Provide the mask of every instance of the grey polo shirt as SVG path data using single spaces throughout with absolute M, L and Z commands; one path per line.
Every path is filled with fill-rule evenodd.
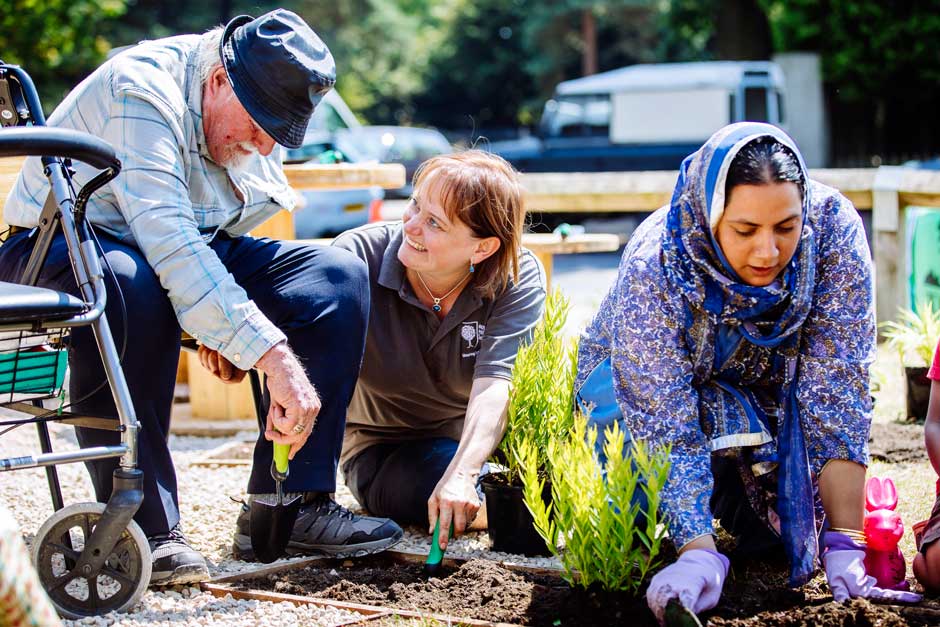
M 545 274 L 532 252 L 522 249 L 519 280 L 493 299 L 481 299 L 473 289 L 464 289 L 443 321 L 439 320 L 430 308 L 420 303 L 405 275 L 405 269 L 396 256 L 403 239 L 401 223 L 367 225 L 340 235 L 333 243 L 358 255 L 370 267 L 371 309 L 365 352 L 360 376 L 348 411 L 342 460 L 343 464 L 373 444 L 436 437 L 460 438 L 473 380 L 478 377 L 509 378 L 520 340 L 527 339 L 542 313 L 545 296 Z

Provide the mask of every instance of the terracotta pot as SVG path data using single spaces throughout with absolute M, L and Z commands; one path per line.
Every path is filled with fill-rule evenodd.
M 483 478 L 482 483 L 486 502 L 488 525 L 488 534 L 492 543 L 492 549 L 496 551 L 534 556 L 546 556 L 551 554 L 544 540 L 535 529 L 531 514 L 525 504 L 521 486 L 511 484 L 507 481 L 504 473 L 492 473 Z M 551 499 L 551 486 L 547 481 L 542 496 L 546 503 Z
M 924 367 L 905 367 L 906 383 L 906 402 L 907 416 L 921 421 L 926 420 L 930 392 L 931 382 L 927 377 L 928 368 Z

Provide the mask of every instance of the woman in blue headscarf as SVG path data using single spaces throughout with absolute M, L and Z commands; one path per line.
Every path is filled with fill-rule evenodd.
M 616 420 L 628 437 L 671 448 L 671 473 L 662 495 L 662 510 L 680 559 L 654 576 L 647 594 L 649 606 L 661 621 L 667 602 L 674 597 L 695 613 L 716 606 L 730 562 L 715 549 L 712 518 L 737 537 L 741 554 L 758 553 L 781 543 L 791 563 L 791 585 L 806 583 L 816 567 L 817 535 L 825 516 L 828 531 L 822 535 L 823 564 L 836 601 L 859 596 L 915 601 L 915 594 L 877 589 L 865 572 L 862 528 L 868 436 L 872 411 L 868 380 L 875 347 L 871 259 L 862 223 L 852 204 L 835 190 L 810 180 L 793 140 L 780 130 L 766 124 L 740 123 L 723 128 L 683 162 L 672 201 L 642 223 L 624 252 L 617 280 L 582 338 L 579 355 L 578 397 L 600 432 Z

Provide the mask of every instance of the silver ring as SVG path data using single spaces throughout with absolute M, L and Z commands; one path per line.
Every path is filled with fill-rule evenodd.
M 293 433 L 298 434 L 303 433 L 306 427 L 306 425 L 302 423 L 298 423 L 292 429 Z

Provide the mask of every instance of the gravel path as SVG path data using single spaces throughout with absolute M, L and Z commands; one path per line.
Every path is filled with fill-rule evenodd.
M 260 565 L 232 559 L 230 547 L 239 505 L 235 500 L 243 498 L 248 476 L 248 466 L 212 466 L 190 465 L 210 450 L 230 441 L 249 439 L 253 435 L 244 434 L 229 438 L 171 436 L 170 443 L 177 469 L 183 529 L 191 542 L 208 559 L 211 575 L 218 576 L 237 573 Z M 289 604 L 217 598 L 194 587 L 177 587 L 149 591 L 131 612 L 75 621 L 65 621 L 65 625 L 210 625 L 214 626 L 277 625 L 335 625 L 357 616 L 349 612 Z M 44 471 L 39 469 L 0 473 L 0 501 L 10 509 L 29 544 L 41 524 L 53 513 Z M 485 533 L 471 533 L 453 542 L 448 547 L 448 557 L 481 557 L 543 566 L 557 564 L 552 559 L 515 556 L 489 551 L 489 540 Z M 65 504 L 94 501 L 92 485 L 82 464 L 58 465 Z M 0 458 L 40 452 L 34 426 L 24 426 L 0 437 Z M 409 528 L 397 549 L 428 552 L 429 538 L 423 529 Z M 72 427 L 52 425 L 53 450 L 75 449 L 77 445 Z M 354 508 L 359 507 L 345 486 L 340 485 L 335 498 L 342 504 Z

